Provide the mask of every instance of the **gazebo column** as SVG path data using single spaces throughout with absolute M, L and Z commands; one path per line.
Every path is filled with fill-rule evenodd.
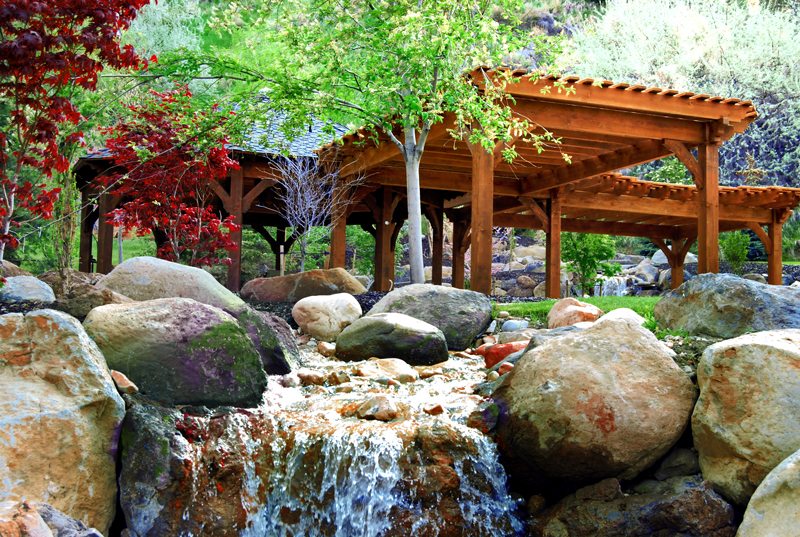
M 462 289 L 465 287 L 465 257 L 466 251 L 470 243 L 469 230 L 469 223 L 462 220 L 455 220 L 453 224 L 452 251 L 452 270 L 451 283 L 452 287 Z
M 105 193 L 100 195 L 98 203 L 99 205 L 97 251 L 97 257 L 96 272 L 106 274 L 112 270 L 112 260 L 114 241 L 114 226 L 106 222 L 105 215 L 115 209 L 119 199 L 109 194 Z
M 335 218 L 331 226 L 330 249 L 330 268 L 345 268 L 346 258 L 346 223 L 347 215 L 345 211 L 341 211 L 337 218 Z
M 785 220 L 784 215 L 786 212 L 772 209 L 772 221 L 769 226 L 768 231 L 769 250 L 768 251 L 768 283 L 774 285 L 783 285 L 782 260 L 783 235 L 782 230 L 783 224 Z
M 491 293 L 492 240 L 493 222 L 494 170 L 494 154 L 485 150 L 481 145 L 469 144 L 472 155 L 472 193 L 471 216 L 471 271 L 470 286 L 471 290 L 487 294 Z
M 92 206 L 88 192 L 84 190 L 81 193 L 81 210 L 79 226 L 80 233 L 79 240 L 79 270 L 83 272 L 91 272 L 93 230 L 94 224 L 97 219 L 96 212 Z
M 665 255 L 670 265 L 671 277 L 671 288 L 675 289 L 684 283 L 684 266 L 685 258 L 691 246 L 695 242 L 695 237 L 685 237 L 687 238 L 675 239 L 672 240 L 669 247 L 663 240 L 655 238 L 650 239 Z
M 700 178 L 695 177 L 698 193 L 698 273 L 719 273 L 719 144 L 715 143 L 701 144 L 698 149 L 698 159 Z
M 239 292 L 241 281 L 241 258 L 243 213 L 243 172 L 241 167 L 231 171 L 230 180 L 230 191 L 227 203 L 223 200 L 226 211 L 235 218 L 235 223 L 239 226 L 238 230 L 230 232 L 230 238 L 238 248 L 235 251 L 230 253 L 231 263 L 228 268 L 227 275 L 227 288 L 234 292 Z
M 394 262 L 393 249 L 391 243 L 394 227 L 392 220 L 393 213 L 392 194 L 388 188 L 383 188 L 378 195 L 377 210 L 373 210 L 376 228 L 375 239 L 374 280 L 373 289 L 382 292 L 386 292 L 390 290 L 393 283 L 394 273 Z
M 546 296 L 549 298 L 560 298 L 561 294 L 561 195 L 559 189 L 551 189 L 547 207 L 546 250 L 545 274 L 546 274 L 545 284 Z
M 428 205 L 426 208 L 426 215 L 431 226 L 432 232 L 431 257 L 432 257 L 431 265 L 432 273 L 431 280 L 434 285 L 442 285 L 443 261 L 444 231 L 443 226 L 443 211 L 442 207 L 435 207 Z

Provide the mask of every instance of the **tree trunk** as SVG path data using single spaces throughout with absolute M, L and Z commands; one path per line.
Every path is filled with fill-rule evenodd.
M 409 244 L 409 254 L 411 273 L 411 283 L 425 283 L 422 242 L 421 209 L 419 168 L 421 155 L 417 155 L 416 151 L 407 152 L 405 158 L 407 185 L 408 218 L 409 226 L 408 238 Z
M 0 226 L 0 237 L 9 235 L 10 230 L 11 220 L 14 208 L 14 194 L 12 193 L 6 201 L 7 214 L 0 221 L 2 223 Z M 4 259 L 4 254 L 6 246 L 6 242 L 0 241 L 0 263 L 2 263 Z

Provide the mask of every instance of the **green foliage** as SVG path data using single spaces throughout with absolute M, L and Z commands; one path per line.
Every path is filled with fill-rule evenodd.
M 783 254 L 788 259 L 796 259 L 800 258 L 800 217 L 796 213 L 783 225 Z
M 654 313 L 651 311 L 644 314 L 645 320 L 644 328 L 652 332 L 659 340 L 663 340 L 667 336 L 675 336 L 686 337 L 690 335 L 686 330 L 680 329 L 667 329 L 660 326 L 655 318 Z
M 199 50 L 201 45 L 201 34 L 204 27 L 199 0 L 161 0 L 157 3 L 152 3 L 144 7 L 137 15 L 132 24 L 123 36 L 123 43 L 132 45 L 142 55 L 149 56 L 154 54 L 160 57 L 166 53 L 184 50 Z
M 346 244 L 352 249 L 354 255 L 351 268 L 355 269 L 356 273 L 363 275 L 372 275 L 374 272 L 374 254 L 375 242 L 373 237 L 369 233 L 358 227 L 354 226 L 347 226 Z
M 562 257 L 567 263 L 569 269 L 575 273 L 578 279 L 578 285 L 584 294 L 592 294 L 600 272 L 607 276 L 612 276 L 620 272 L 620 264 L 605 262 L 614 256 L 615 252 L 613 239 L 607 235 L 587 234 L 567 232 L 562 234 Z
M 671 156 L 654 163 L 650 170 L 644 173 L 644 178 L 651 181 L 666 183 L 693 184 L 691 175 L 683 164 L 677 157 Z
M 646 318 L 653 316 L 653 308 L 661 297 L 647 297 L 627 296 L 621 297 L 610 296 L 606 297 L 588 297 L 581 300 L 598 307 L 606 313 L 614 309 L 629 308 Z M 499 311 L 508 311 L 511 315 L 530 319 L 535 326 L 547 326 L 547 315 L 555 302 L 555 300 L 545 300 L 536 302 L 501 304 L 496 302 L 493 306 L 493 316 Z
M 742 231 L 738 230 L 736 231 L 721 233 L 719 239 L 719 246 L 724 259 L 730 264 L 734 273 L 741 274 L 743 266 L 746 261 L 750 243 L 750 236 Z
M 569 54 L 561 58 L 569 71 L 584 76 L 608 78 L 620 82 L 629 82 L 754 100 L 760 116 L 749 129 L 722 146 L 720 156 L 722 184 L 738 184 L 754 176 L 746 170 L 763 170 L 763 184 L 798 185 L 800 166 L 800 64 L 797 60 L 800 55 L 800 12 L 796 9 L 784 9 L 776 2 L 762 2 L 760 7 L 751 2 L 724 0 L 608 0 L 605 10 L 590 24 L 574 34 Z

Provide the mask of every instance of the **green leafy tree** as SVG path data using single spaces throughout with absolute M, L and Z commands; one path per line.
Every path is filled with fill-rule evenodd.
M 578 279 L 578 285 L 584 294 L 592 295 L 600 272 L 606 276 L 612 276 L 619 273 L 621 266 L 615 263 L 610 263 L 606 261 L 615 255 L 614 240 L 606 235 L 590 234 L 566 232 L 562 234 L 562 257 L 567 263 L 569 270 L 575 273 Z
M 419 167 L 431 129 L 449 113 L 456 119 L 451 135 L 492 150 L 496 142 L 517 139 L 542 146 L 546 138 L 532 134 L 532 119 L 512 116 L 505 88 L 513 81 L 510 73 L 481 90 L 486 80 L 480 72 L 475 80 L 466 75 L 477 67 L 502 65 L 513 53 L 525 49 L 533 52 L 541 64 L 550 59 L 556 47 L 550 38 L 518 32 L 516 23 L 524 5 L 519 0 L 434 0 L 427 2 L 396 0 L 333 2 L 326 0 L 289 0 L 266 7 L 232 4 L 219 19 L 226 21 L 248 20 L 246 33 L 258 32 L 262 44 L 280 52 L 280 60 L 264 65 L 243 64 L 230 57 L 212 60 L 211 73 L 257 82 L 259 89 L 267 88 L 270 100 L 290 113 L 283 127 L 290 129 L 306 128 L 310 116 L 347 123 L 354 127 L 365 127 L 388 138 L 402 155 L 405 165 L 409 220 L 409 249 L 413 282 L 424 282 L 422 243 Z M 220 30 L 236 34 L 243 25 L 219 23 Z M 516 154 L 512 146 L 504 152 L 504 158 L 513 159 Z
M 729 263 L 734 273 L 741 274 L 744 265 L 747 260 L 750 242 L 750 236 L 742 231 L 738 230 L 733 232 L 721 233 L 719 240 L 719 246 L 724 259 Z

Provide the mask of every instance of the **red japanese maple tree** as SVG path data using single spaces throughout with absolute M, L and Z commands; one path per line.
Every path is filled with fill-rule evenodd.
M 210 183 L 226 178 L 231 169 L 238 168 L 238 163 L 231 159 L 226 148 L 225 125 L 229 116 L 217 110 L 196 111 L 192 105 L 192 94 L 185 85 L 166 92 L 151 91 L 152 98 L 140 104 L 130 106 L 130 117 L 107 130 L 106 146 L 113 156 L 116 172 L 100 177 L 101 187 L 122 199 L 121 206 L 107 215 L 108 222 L 143 235 L 154 232 L 167 238 L 158 248 L 158 256 L 173 261 L 182 261 L 196 266 L 230 262 L 223 252 L 236 250 L 237 246 L 230 238 L 230 232 L 240 228 L 232 216 L 222 219 L 210 203 L 214 198 Z
M 13 248 L 19 243 L 11 231 L 15 223 L 15 213 L 25 213 L 28 218 L 50 218 L 59 189 L 47 189 L 41 181 L 42 175 L 49 176 L 55 171 L 66 172 L 70 164 L 62 150 L 66 145 L 82 143 L 82 133 L 76 128 L 68 134 L 61 133 L 65 125 L 79 125 L 82 116 L 69 98 L 76 89 L 95 90 L 99 74 L 105 65 L 117 68 L 141 68 L 147 63 L 138 57 L 132 47 L 119 45 L 120 32 L 129 27 L 136 14 L 150 0 L 107 0 L 91 2 L 84 0 L 4 0 L 0 5 L 0 129 L 0 262 L 7 246 Z

